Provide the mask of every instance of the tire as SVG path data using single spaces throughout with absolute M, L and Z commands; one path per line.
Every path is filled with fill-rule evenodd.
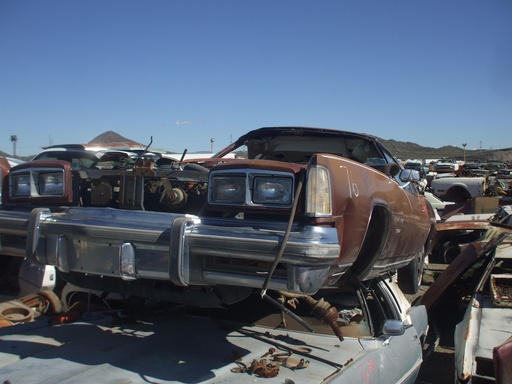
M 419 290 L 421 286 L 423 276 L 424 262 L 425 250 L 422 248 L 410 263 L 406 266 L 398 270 L 398 284 L 400 288 L 404 293 L 409 294 L 416 294 Z
M 449 264 L 454 261 L 457 256 L 461 253 L 461 249 L 460 245 L 454 242 L 447 242 L 442 245 L 441 250 L 442 259 L 443 263 L 448 264 Z

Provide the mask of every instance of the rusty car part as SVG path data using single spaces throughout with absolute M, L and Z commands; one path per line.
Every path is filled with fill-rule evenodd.
M 290 357 L 283 362 L 282 365 L 283 366 L 290 369 L 294 370 L 299 369 L 303 369 L 308 367 L 310 362 L 308 361 L 310 360 L 306 360 L 303 358 L 299 359 L 292 357 Z
M 490 277 L 490 287 L 492 295 L 491 298 L 493 305 L 497 307 L 512 308 L 512 274 L 492 274 Z
M 160 200 L 160 202 L 168 206 L 176 209 L 181 208 L 186 204 L 187 200 L 187 195 L 183 189 L 178 187 L 173 187 L 169 179 L 167 178 L 161 178 L 163 189 Z
M 298 316 L 293 312 L 277 301 L 265 293 L 262 297 L 264 299 L 268 301 L 275 306 L 281 310 L 282 312 L 287 314 L 309 331 L 313 333 L 314 329 L 306 322 L 299 316 Z
M 23 303 L 17 300 L 13 300 L 4 303 L 0 308 L 0 318 L 7 320 L 14 324 L 19 323 L 31 322 L 34 316 L 32 309 Z
M 472 220 L 467 219 L 468 215 L 455 215 L 444 221 L 438 221 L 436 224 L 436 240 L 429 258 L 429 262 L 450 264 L 462 251 L 468 244 L 478 240 L 488 229 L 491 225 L 487 216 L 483 217 L 471 215 Z
M 46 291 L 41 291 L 36 294 L 30 294 L 25 296 L 18 299 L 19 300 L 29 307 L 35 309 L 39 313 L 47 315 L 52 315 L 60 313 L 62 310 L 62 305 L 59 298 L 55 292 L 48 290 Z
M 312 307 L 312 311 L 314 315 L 317 319 L 322 321 L 330 326 L 334 333 L 340 341 L 343 341 L 344 339 L 342 332 L 337 322 L 338 318 L 338 313 L 337 309 L 323 299 L 316 300 L 310 296 L 306 296 L 305 299 L 308 304 Z
M 477 241 L 469 244 L 461 253 L 432 284 L 416 303 L 418 305 L 425 305 L 428 313 L 438 301 L 447 287 L 451 286 L 454 282 L 467 267 L 483 256 L 506 238 L 510 234 L 510 230 L 503 229 L 498 227 L 490 227 L 485 233 L 483 237 Z
M 255 359 L 248 365 L 242 362 L 235 362 L 239 366 L 231 369 L 231 372 L 236 373 L 247 373 L 256 375 L 264 378 L 268 378 L 275 377 L 279 374 L 279 370 L 280 364 L 276 362 L 270 361 L 270 362 L 264 359 L 257 360 Z
M 329 360 L 316 355 L 311 353 L 310 349 L 293 346 L 280 342 L 274 339 L 280 339 L 268 332 L 263 333 L 255 331 L 244 329 L 238 329 L 237 332 L 242 334 L 273 345 L 280 350 L 289 351 L 290 355 L 293 353 L 301 355 L 308 358 L 308 359 L 315 360 L 325 363 L 337 368 L 343 368 L 345 364 Z
M 337 309 L 325 300 L 322 298 L 318 299 L 318 300 L 310 296 L 298 295 L 280 291 L 280 295 L 277 301 L 283 313 L 291 314 L 292 312 L 288 310 L 284 306 L 284 298 L 287 298 L 291 306 L 296 310 L 296 303 L 298 299 L 303 299 L 311 308 L 311 312 L 317 320 L 321 320 L 325 324 L 329 325 L 336 336 L 341 341 L 345 340 L 337 321 L 339 318 L 339 314 Z M 284 327 L 286 327 L 286 323 L 284 323 L 284 317 L 283 315 L 282 320 Z M 297 317 L 294 313 L 294 319 L 297 320 Z

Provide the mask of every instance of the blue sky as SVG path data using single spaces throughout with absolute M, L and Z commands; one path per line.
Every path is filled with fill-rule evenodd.
M 48 144 L 85 143 L 109 129 L 144 144 L 153 136 L 153 146 L 179 152 L 209 150 L 214 139 L 214 150 L 218 150 L 247 131 L 264 126 L 297 125 L 322 127 L 369 133 L 385 139 L 408 141 L 435 148 L 447 145 L 492 149 L 512 147 L 512 2 L 508 0 L 430 0 L 426 1 L 294 0 L 227 1 L 201 0 L 86 0 L 0 0 L 0 150 L 12 153 L 11 135 L 17 135 L 17 156 L 33 155 Z

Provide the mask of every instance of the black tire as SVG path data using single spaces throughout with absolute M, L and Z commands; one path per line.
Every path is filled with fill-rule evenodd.
M 461 253 L 461 250 L 460 245 L 454 242 L 447 242 L 442 245 L 441 250 L 442 259 L 443 263 L 448 264 L 449 264 L 454 261 L 457 256 Z
M 423 277 L 424 261 L 425 252 L 422 248 L 410 263 L 406 266 L 398 270 L 398 284 L 400 288 L 404 293 L 409 294 L 416 294 L 420 289 Z

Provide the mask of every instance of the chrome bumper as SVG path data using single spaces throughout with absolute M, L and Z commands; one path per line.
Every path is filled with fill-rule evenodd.
M 12 210 L 0 209 L 0 255 L 22 257 L 26 257 L 26 239 L 28 231 L 28 223 L 30 216 L 30 211 L 22 210 Z
M 69 208 L 55 214 L 45 208 L 35 208 L 25 220 L 27 229 L 26 256 L 32 263 L 55 265 L 62 271 L 121 278 L 126 280 L 143 279 L 165 280 L 179 286 L 209 286 L 219 284 L 261 288 L 278 253 L 285 235 L 286 222 L 279 224 L 208 218 L 187 215 L 146 211 L 137 211 L 102 208 Z M 268 288 L 312 295 L 322 286 L 333 263 L 337 260 L 340 250 L 336 228 L 310 227 L 292 228 L 279 264 L 268 284 Z M 1 232 L 5 223 L 0 216 Z

